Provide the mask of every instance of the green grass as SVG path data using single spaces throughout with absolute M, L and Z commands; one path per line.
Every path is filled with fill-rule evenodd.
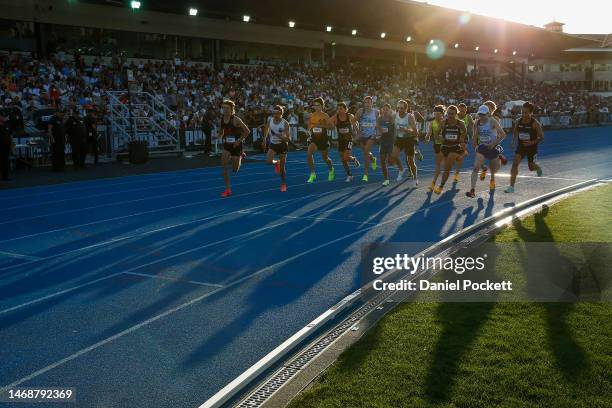
M 339 358 L 312 386 L 293 400 L 290 407 L 601 407 L 612 407 L 612 305 L 608 303 L 430 303 L 401 304 Z M 612 186 L 608 185 L 574 196 L 514 225 L 492 238 L 497 242 L 527 241 L 588 242 L 612 242 Z

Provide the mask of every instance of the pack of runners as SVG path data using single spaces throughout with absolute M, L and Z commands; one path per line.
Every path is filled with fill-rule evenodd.
M 353 154 L 353 148 L 357 146 L 363 150 L 364 161 L 362 182 L 369 182 L 369 170 L 376 171 L 379 163 L 383 174 L 383 186 L 390 186 L 389 164 L 398 168 L 397 182 L 408 178 L 418 187 L 418 169 L 415 158 L 422 162 L 423 156 L 419 149 L 419 123 L 424 129 L 425 120 L 420 113 L 412 110 L 409 101 L 399 100 L 394 108 L 386 102 L 380 110 L 375 108 L 373 98 L 367 95 L 364 99 L 363 107 L 354 114 L 349 113 L 347 105 L 342 102 L 338 103 L 336 112 L 331 117 L 324 111 L 325 103 L 321 97 L 312 101 L 312 113 L 308 121 L 307 160 L 310 173 L 306 183 L 314 183 L 318 177 L 315 167 L 315 153 L 319 152 L 328 169 L 328 181 L 335 180 L 335 169 L 329 153 L 332 143 L 331 132 L 335 130 L 337 137 L 337 147 L 346 177 L 345 182 L 353 182 L 353 172 L 351 166 L 358 168 L 362 165 Z M 493 101 L 487 101 L 478 108 L 476 118 L 472 118 L 467 112 L 467 106 L 462 103 L 448 106 L 438 105 L 433 108 L 434 117 L 424 138 L 425 143 L 432 142 L 435 166 L 429 192 L 441 194 L 454 168 L 453 183 L 459 182 L 462 165 L 471 148 L 476 153 L 467 197 L 475 197 L 476 184 L 479 178 L 483 181 L 490 172 L 489 190 L 493 192 L 496 187 L 495 175 L 507 161 L 501 143 L 507 136 L 501 125 L 499 109 Z M 222 102 L 222 114 L 218 135 L 224 149 L 221 158 L 225 189 L 221 195 L 226 198 L 232 194 L 230 182 L 230 165 L 234 174 L 238 172 L 244 157 L 243 142 L 249 134 L 249 129 L 241 119 L 235 115 L 235 103 L 229 99 Z M 527 156 L 528 169 L 542 176 L 542 170 L 536 161 L 538 147 L 543 139 L 542 125 L 533 117 L 534 105 L 527 101 L 522 107 L 522 116 L 513 124 L 511 145 L 516 148 L 511 170 L 510 185 L 503 191 L 513 193 L 520 163 Z M 282 193 L 287 191 L 286 176 L 286 160 L 291 140 L 289 123 L 283 118 L 284 108 L 278 104 L 265 124 L 262 147 L 266 153 L 266 161 L 280 177 Z M 372 152 L 373 146 L 378 141 L 379 147 L 379 161 Z

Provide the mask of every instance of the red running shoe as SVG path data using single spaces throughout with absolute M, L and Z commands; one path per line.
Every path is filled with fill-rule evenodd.
M 276 174 L 280 174 L 280 162 L 278 161 L 274 163 L 275 172 Z
M 233 192 L 229 189 L 226 189 L 222 194 L 221 192 L 221 197 L 225 198 L 230 196 L 232 193 Z
M 279 191 L 284 192 L 288 191 L 287 190 L 287 188 L 286 184 L 281 184 L 281 190 Z

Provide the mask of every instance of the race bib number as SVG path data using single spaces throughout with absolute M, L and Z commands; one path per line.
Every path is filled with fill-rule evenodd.
M 340 128 L 339 131 L 339 133 L 343 134 L 347 134 L 349 133 L 349 129 L 347 128 Z
M 312 127 L 312 132 L 315 133 L 322 133 L 322 128 L 318 127 L 314 127 L 313 129 Z
M 364 128 L 372 128 L 376 126 L 373 123 L 367 122 L 360 125 Z
M 446 134 L 445 138 L 448 140 L 457 140 L 458 136 L 458 135 L 453 133 L 450 133 Z
M 381 127 L 381 129 L 382 133 L 386 133 L 388 132 L 388 128 L 386 127 Z
M 235 137 L 226 137 L 226 143 L 233 143 L 237 140 L 236 139 Z
M 481 143 L 489 143 L 491 142 L 491 138 L 490 135 L 480 135 L 480 137 L 479 138 Z
M 528 133 L 524 132 L 520 132 L 519 135 L 519 139 L 523 141 L 529 141 L 531 139 L 531 135 Z

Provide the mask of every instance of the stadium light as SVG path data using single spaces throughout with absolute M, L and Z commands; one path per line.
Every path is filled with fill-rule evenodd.
M 412 38 L 411 36 L 407 36 L 406 39 L 407 42 L 409 42 L 413 39 Z
M 250 16 L 246 15 L 243 15 L 243 22 L 244 22 L 248 23 L 250 20 Z
M 494 53 L 497 54 L 498 53 L 498 49 L 496 49 L 498 48 L 494 49 Z
M 512 53 L 513 57 L 514 56 L 518 53 L 517 52 L 515 49 Z
M 459 44 L 457 43 L 456 44 L 455 42 L 454 47 L 456 50 L 459 46 Z
M 140 1 L 133 0 L 130 4 L 132 9 L 139 9 L 141 7 L 141 3 Z
M 331 42 L 332 46 L 336 46 L 336 42 L 332 42 L 332 44 Z
M 295 22 L 293 21 L 289 21 L 288 25 L 289 25 L 290 28 L 294 28 L 295 26 Z
M 475 51 L 479 51 L 479 46 L 475 46 Z
M 332 30 L 332 26 L 326 26 L 326 30 L 327 32 L 331 32 Z
M 355 29 L 353 29 L 351 33 L 353 36 L 357 35 L 357 30 Z
M 429 44 L 433 44 L 434 42 L 434 41 L 432 38 L 429 43 Z
M 384 32 L 383 31 L 380 35 L 381 39 L 384 39 L 386 37 L 386 33 Z
M 189 15 L 192 16 L 196 16 L 198 12 L 198 9 L 194 8 L 190 8 L 189 11 Z

